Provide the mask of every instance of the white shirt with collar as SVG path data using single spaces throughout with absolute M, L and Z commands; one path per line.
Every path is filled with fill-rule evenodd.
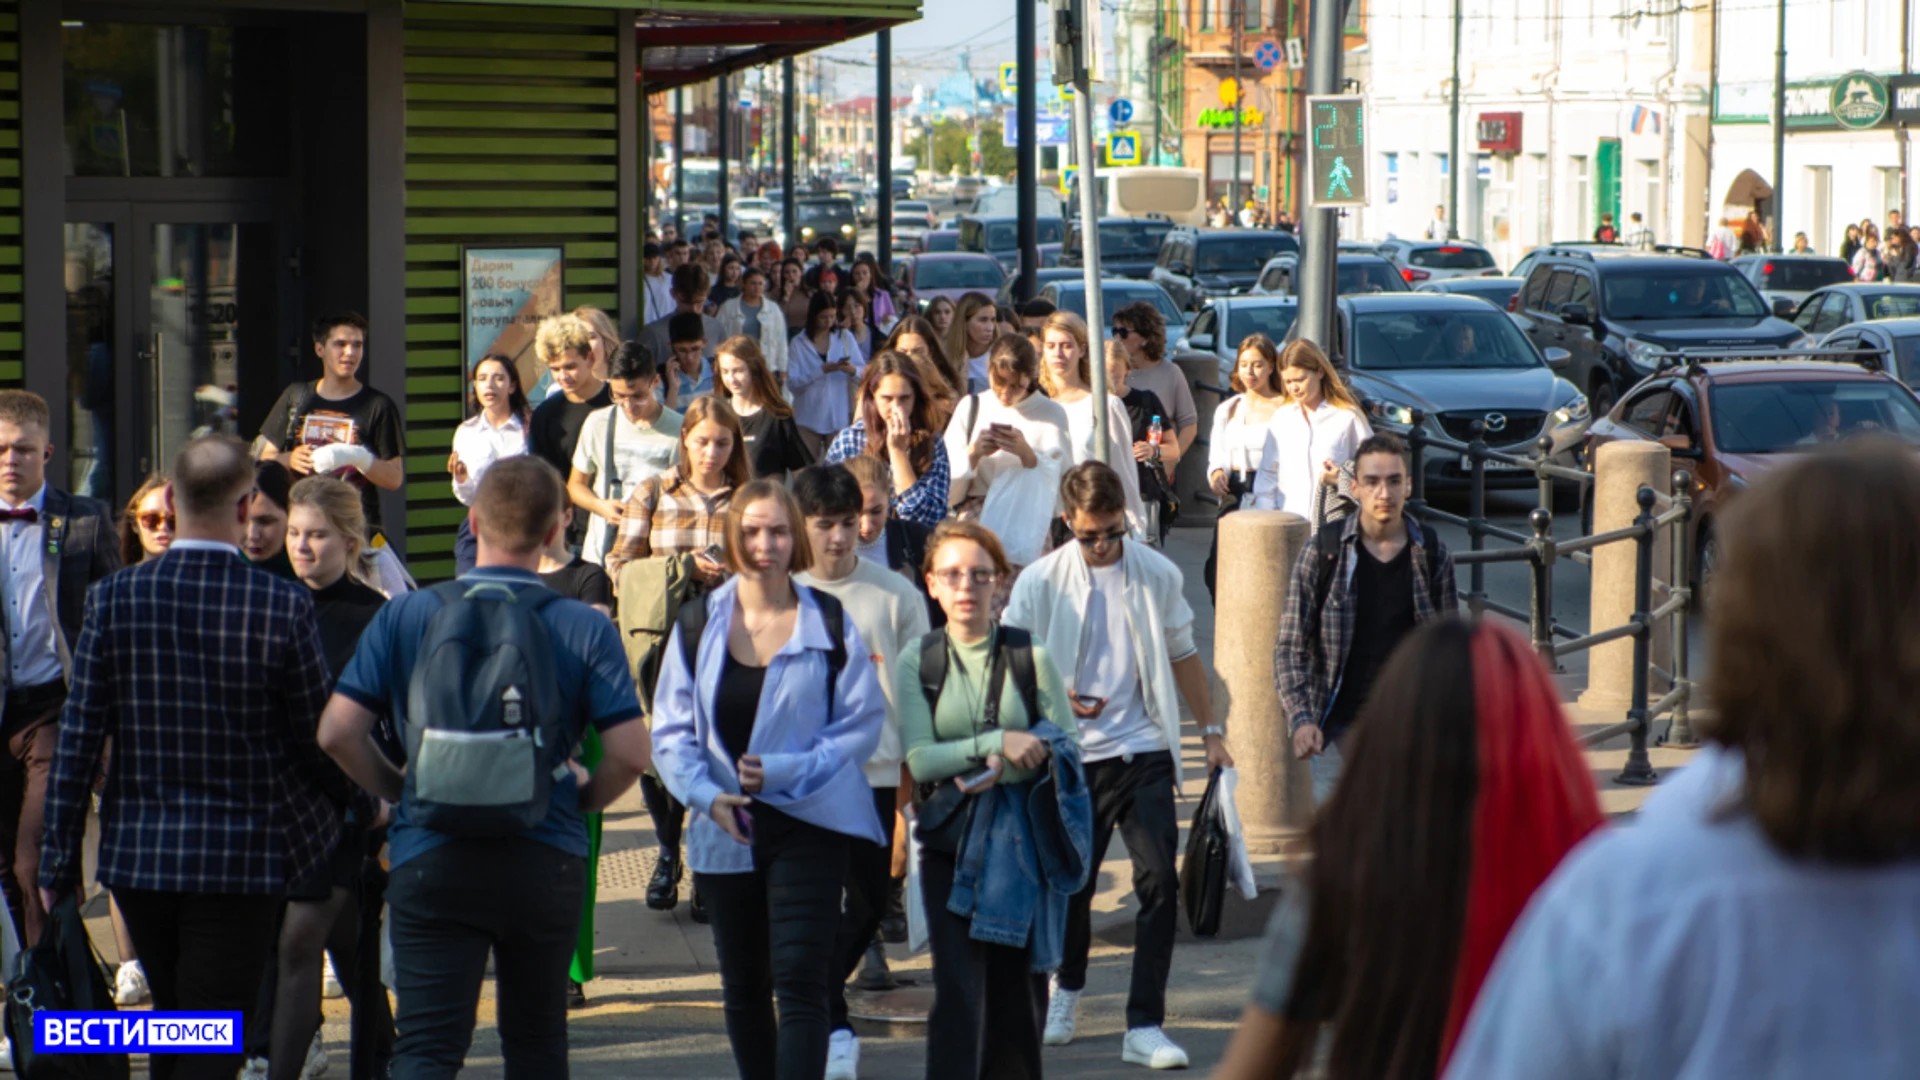
M 470 418 L 457 427 L 453 438 L 452 449 L 467 468 L 467 481 L 452 480 L 454 497 L 463 505 L 470 505 L 485 472 L 490 466 L 498 461 L 527 454 L 529 450 L 525 425 L 519 415 L 510 415 L 506 423 L 495 427 L 482 412 Z
M 1318 528 L 1316 498 L 1324 462 L 1330 460 L 1340 466 L 1352 459 L 1360 443 L 1372 435 L 1372 429 L 1361 413 L 1324 400 L 1310 414 L 1298 403 L 1283 404 L 1273 416 L 1254 485 L 1254 508 L 1289 511 L 1300 515 Z
M 245 559 L 244 555 L 240 548 L 233 544 L 220 541 L 190 538 L 175 539 L 169 546 L 168 553 L 183 551 L 204 551 L 230 554 Z
M 8 686 L 16 689 L 37 686 L 65 679 L 57 642 L 58 622 L 44 579 L 42 553 L 46 535 L 45 506 L 46 488 L 44 482 L 39 491 L 21 504 L 13 505 L 0 498 L 0 510 L 34 509 L 37 519 L 33 522 L 13 520 L 0 523 L 0 568 L 4 569 L 5 625 L 8 638 Z

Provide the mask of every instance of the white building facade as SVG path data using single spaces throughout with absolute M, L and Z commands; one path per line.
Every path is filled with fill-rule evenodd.
M 1645 3 L 1640 0 L 1462 0 L 1460 151 L 1467 167 L 1458 191 L 1458 235 L 1486 244 L 1501 267 L 1510 267 L 1536 245 L 1592 238 L 1605 213 L 1624 234 L 1631 213 L 1639 213 L 1657 242 L 1701 245 L 1709 220 L 1710 93 L 1713 45 L 1711 4 Z M 1424 235 L 1453 178 L 1449 142 L 1453 0 L 1374 0 L 1367 6 L 1367 47 L 1348 53 L 1347 73 L 1370 98 L 1368 206 L 1343 220 L 1342 235 L 1377 239 Z

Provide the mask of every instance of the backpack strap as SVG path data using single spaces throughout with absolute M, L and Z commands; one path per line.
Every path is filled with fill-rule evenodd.
M 920 663 L 919 667 L 921 687 L 931 712 L 937 710 L 938 702 L 948 673 L 947 632 L 943 629 L 929 632 L 920 639 Z
M 1043 718 L 1040 708 L 1031 634 L 1025 628 L 1002 626 L 1002 647 L 1007 656 L 1009 666 L 1028 717 L 1029 728 L 1037 726 Z
M 697 678 L 697 661 L 699 644 L 708 620 L 707 595 L 690 597 L 679 606 L 675 621 L 680 633 L 680 644 L 683 657 L 690 678 Z
M 1435 585 L 1439 566 L 1438 555 L 1440 544 L 1437 535 L 1429 523 L 1421 522 L 1421 542 L 1423 549 L 1426 575 L 1431 595 Z
M 819 607 L 831 642 L 827 655 L 828 675 L 827 689 L 829 709 L 837 691 L 837 679 L 847 664 L 849 655 L 844 642 L 845 609 L 838 599 L 822 590 L 812 588 L 810 592 Z M 680 633 L 681 650 L 690 676 L 697 677 L 698 647 L 708 621 L 707 595 L 689 599 L 681 604 L 675 620 Z
M 1343 556 L 1344 522 L 1319 529 L 1314 535 L 1314 547 L 1317 557 L 1315 586 L 1310 607 L 1310 624 L 1317 632 L 1321 616 Z
M 314 401 L 319 397 L 315 384 L 303 380 L 297 384 L 300 390 L 287 415 L 287 428 L 284 436 L 285 450 L 289 452 L 297 443 L 297 434 L 304 413 L 310 410 Z

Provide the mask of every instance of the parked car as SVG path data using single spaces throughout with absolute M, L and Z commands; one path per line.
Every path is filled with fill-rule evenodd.
M 1534 248 L 1526 254 L 1506 275 L 1524 280 L 1529 277 L 1538 259 L 1554 253 L 1566 253 L 1576 251 L 1597 251 L 1616 254 L 1630 251 L 1623 244 L 1588 241 L 1557 241 Z
M 1608 411 L 1623 392 L 1657 370 L 1661 359 L 1679 349 L 1772 351 L 1801 343 L 1804 333 L 1779 315 L 1790 314 L 1790 301 L 1776 300 L 1770 308 L 1747 278 L 1726 264 L 1703 256 L 1651 255 L 1623 248 L 1614 250 L 1558 250 L 1540 255 L 1516 302 L 1528 336 L 1541 350 L 1558 349 L 1571 355 L 1564 374 L 1587 393 L 1598 411 Z
M 982 190 L 971 207 L 972 215 L 981 217 L 996 216 L 1017 217 L 1019 213 L 1017 187 L 990 185 Z M 1066 205 L 1059 195 L 1050 188 L 1040 187 L 1035 190 L 1036 217 L 1066 217 Z
M 1517 277 L 1461 277 L 1421 283 L 1414 291 L 1426 293 L 1436 293 L 1472 296 L 1486 301 L 1503 310 L 1507 309 L 1525 280 Z
M 1472 297 L 1411 293 L 1349 296 L 1338 299 L 1333 359 L 1347 374 L 1375 426 L 1405 432 L 1416 411 L 1423 414 L 1426 433 L 1464 443 L 1471 439 L 1473 422 L 1481 422 L 1490 449 L 1530 457 L 1537 437 L 1549 435 L 1552 451 L 1565 465 L 1574 463 L 1589 421 L 1589 400 L 1573 383 L 1555 373 L 1566 361 L 1565 350 L 1553 349 L 1542 355 L 1507 315 Z M 1472 468 L 1464 456 L 1434 452 L 1424 458 L 1428 485 L 1451 486 L 1469 481 Z M 1489 486 L 1529 486 L 1538 483 L 1533 473 L 1514 466 L 1489 462 L 1487 472 Z
M 1059 267 L 1062 253 L 1063 245 L 1059 242 L 1039 243 L 1036 248 L 1040 269 Z
M 918 253 L 939 253 L 960 251 L 958 229 L 939 228 L 930 230 L 921 236 L 914 250 Z
M 929 202 L 908 200 L 897 202 L 893 205 L 892 246 L 896 249 L 916 250 L 918 241 L 933 229 L 935 218 Z
M 895 281 L 917 307 L 923 308 L 934 299 L 943 296 L 956 302 L 968 292 L 979 292 L 992 296 L 998 293 L 1008 276 L 997 261 L 982 254 L 966 252 L 911 255 L 895 263 Z
M 1475 242 L 1468 240 L 1435 241 L 1412 239 L 1391 239 L 1376 246 L 1379 253 L 1394 263 L 1409 284 L 1416 284 L 1423 281 L 1472 276 L 1500 276 L 1501 272 L 1491 253 Z
M 799 240 L 810 243 L 822 237 L 831 236 L 844 248 L 854 243 L 858 232 L 857 214 L 853 200 L 843 194 L 823 196 L 812 196 L 796 200 L 796 226 L 799 231 Z
M 738 222 L 741 226 L 757 230 L 768 228 L 775 225 L 780 215 L 780 207 L 763 197 L 747 197 L 733 200 L 730 204 L 730 220 Z
M 1717 561 L 1716 524 L 1721 513 L 1755 477 L 1792 454 L 1857 434 L 1879 434 L 1920 444 L 1920 401 L 1911 389 L 1880 370 L 1842 362 L 1784 359 L 1697 363 L 1667 367 L 1631 390 L 1609 413 L 1595 421 L 1586 439 L 1588 461 L 1601 444 L 1625 440 L 1657 441 L 1669 447 L 1676 464 L 1694 474 L 1693 513 L 1689 524 L 1696 583 L 1706 584 Z
M 969 215 L 961 218 L 959 229 L 959 250 L 991 254 L 1010 273 L 1018 267 L 1019 251 L 1018 217 L 1009 216 L 985 217 Z M 1036 218 L 1037 242 L 1041 244 L 1057 243 L 1062 239 L 1065 229 L 1063 220 L 1057 216 Z
M 963 176 L 954 179 L 950 194 L 952 200 L 955 204 L 971 206 L 984 188 L 984 183 L 980 177 L 972 176 Z
M 1204 230 L 1187 226 L 1176 226 L 1164 238 L 1149 279 L 1162 287 L 1183 309 L 1198 310 L 1210 297 L 1245 293 L 1257 282 L 1262 266 L 1277 253 L 1299 251 L 1299 242 L 1292 233 L 1275 230 Z
M 1100 269 L 1103 275 L 1141 279 L 1149 278 L 1164 239 L 1174 228 L 1172 221 L 1143 217 L 1102 218 L 1099 222 Z M 1077 220 L 1069 224 L 1061 249 L 1061 266 L 1082 266 L 1081 223 Z
M 1392 263 L 1380 255 L 1344 252 L 1336 254 L 1336 295 L 1349 295 L 1385 292 L 1408 292 L 1412 290 Z M 1299 253 L 1285 253 L 1272 257 L 1263 268 L 1256 284 L 1249 292 L 1253 295 L 1296 295 L 1295 281 L 1300 257 Z
M 1037 298 L 1049 283 L 1068 280 L 1078 280 L 1084 277 L 1084 268 L 1042 267 L 1035 274 L 1035 294 Z M 996 302 L 1011 306 L 1015 304 L 1014 291 L 1018 283 L 1018 275 L 1008 274 L 996 297 Z
M 1820 349 L 1855 350 L 1863 361 L 1870 361 L 1911 387 L 1920 386 L 1920 317 L 1904 317 L 1852 323 L 1830 333 L 1818 343 Z
M 1180 338 L 1169 332 L 1170 350 L 1177 354 L 1209 354 L 1216 360 L 1219 371 L 1219 386 L 1225 387 L 1235 364 L 1240 343 L 1253 333 L 1261 333 L 1277 344 L 1288 339 L 1298 314 L 1296 297 L 1246 296 L 1217 297 L 1210 301 L 1193 317 Z
M 1793 323 L 1809 336 L 1819 337 L 1850 323 L 1881 319 L 1920 316 L 1920 284 L 1875 282 L 1835 285 L 1820 289 L 1807 296 L 1793 316 Z
M 1782 254 L 1743 255 L 1728 260 L 1729 264 L 1744 274 L 1769 301 L 1776 297 L 1784 297 L 1798 304 L 1804 302 L 1813 291 L 1827 286 L 1852 282 L 1853 276 L 1850 265 L 1845 260 L 1830 256 Z
M 910 199 L 914 198 L 914 183 L 910 176 L 902 174 L 895 174 L 891 179 L 892 195 L 895 201 Z
M 1124 305 L 1142 301 L 1152 304 L 1165 320 L 1169 340 L 1177 339 L 1184 330 L 1185 316 L 1163 290 L 1151 283 L 1126 278 L 1106 277 L 1101 280 L 1101 298 L 1103 318 L 1110 321 L 1114 312 Z M 1083 275 L 1050 282 L 1037 292 L 1038 298 L 1047 300 L 1058 309 L 1068 311 L 1085 318 L 1087 313 L 1087 292 Z

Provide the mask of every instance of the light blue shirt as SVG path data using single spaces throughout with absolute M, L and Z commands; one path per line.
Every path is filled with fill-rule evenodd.
M 0 523 L 0 569 L 6 573 L 0 581 L 0 595 L 5 601 L 4 624 L 0 626 L 8 635 L 8 686 L 21 689 L 65 680 L 57 642 L 57 622 L 52 599 L 44 586 L 42 551 L 46 541 L 45 498 L 47 489 L 43 483 L 38 492 L 16 507 L 0 501 L 0 506 L 10 510 L 32 508 L 39 518 L 33 523 L 17 520 Z
M 887 703 L 871 656 L 849 612 L 842 627 L 847 663 L 837 678 L 834 701 L 822 708 L 831 642 L 812 589 L 795 585 L 801 604 L 792 635 L 767 666 L 747 751 L 760 757 L 766 779 L 755 799 L 800 820 L 879 845 L 886 843 L 862 766 L 875 751 L 885 723 Z M 742 794 L 737 771 L 711 714 L 726 654 L 739 580 L 731 579 L 707 596 L 709 616 L 697 653 L 697 674 L 687 670 L 677 627 L 668 641 L 655 692 L 652 733 L 655 769 L 670 791 L 696 814 L 687 838 L 687 864 L 697 873 L 745 873 L 753 871 L 752 849 L 733 840 L 710 816 L 713 800 L 722 793 Z
M 1868 1078 L 1911 1077 L 1920 1069 L 1920 860 L 1873 868 L 1840 868 L 1790 860 L 1773 849 L 1751 817 L 1735 809 L 1743 765 L 1732 753 L 1703 753 L 1628 827 L 1598 832 L 1575 851 L 1544 886 L 1512 933 L 1481 992 L 1447 1072 L 1449 1080 L 1652 1078 L 1683 1080 L 1827 1077 Z

